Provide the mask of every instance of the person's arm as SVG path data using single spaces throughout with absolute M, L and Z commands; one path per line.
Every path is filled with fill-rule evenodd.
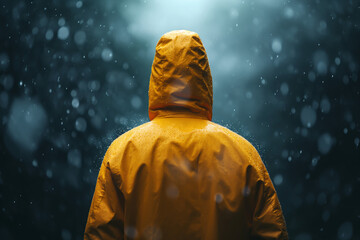
M 271 180 L 268 172 L 260 156 L 254 147 L 252 152 L 251 150 L 251 157 L 255 160 L 253 164 L 257 165 L 258 173 L 254 176 L 253 180 L 256 180 L 255 187 L 254 185 L 255 194 L 251 201 L 252 208 L 252 212 L 251 233 L 251 239 L 258 240 L 256 239 L 271 240 L 288 240 L 288 235 L 285 221 L 281 207 L 276 191 Z
M 114 239 L 124 239 L 124 224 L 123 220 L 124 216 L 124 197 L 119 188 L 119 187 L 114 178 L 115 177 L 110 168 L 109 159 L 111 155 L 110 147 L 105 155 L 105 156 L 99 173 L 95 190 L 90 208 L 86 226 L 84 236 L 84 240 L 93 240 L 97 239 L 101 240 Z
M 260 192 L 257 196 L 253 220 L 251 233 L 252 239 L 283 240 L 288 240 L 288 234 L 286 229 L 286 225 L 278 198 L 276 192 L 272 183 L 266 172 L 267 176 L 259 189 Z

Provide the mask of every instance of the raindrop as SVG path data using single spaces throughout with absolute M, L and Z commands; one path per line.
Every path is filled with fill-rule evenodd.
M 306 106 L 302 108 L 300 116 L 301 117 L 301 121 L 304 126 L 309 128 L 313 126 L 315 124 L 317 116 L 316 117 L 316 113 L 311 106 Z
M 301 130 L 301 134 L 304 138 L 305 137 L 308 135 L 308 131 L 307 128 L 302 128 Z
M 51 170 L 49 169 L 46 170 L 46 175 L 48 178 L 52 178 L 53 174 Z
M 98 91 L 100 88 L 100 82 L 96 80 L 92 80 L 94 81 L 90 81 L 88 84 L 88 86 L 89 90 L 94 91 Z
M 308 74 L 308 79 L 312 82 L 314 82 L 316 78 L 316 76 L 314 72 L 310 71 Z
M 76 7 L 79 8 L 81 8 L 83 6 L 83 2 L 81 1 L 77 1 L 76 3 Z
M 61 234 L 63 240 L 70 240 L 72 239 L 72 235 L 70 231 L 66 229 L 62 229 Z
M 282 43 L 280 39 L 274 38 L 276 39 L 273 39 L 272 43 L 271 47 L 272 45 L 272 50 L 276 53 L 280 53 L 282 49 Z
M 38 162 L 35 160 L 33 160 L 32 163 L 33 167 L 37 167 L 38 166 Z
M 316 66 L 316 68 L 318 73 L 323 75 L 327 73 L 327 64 L 323 61 L 319 61 Z
M 131 104 L 133 108 L 138 109 L 140 108 L 142 103 L 140 97 L 136 96 L 133 96 L 131 100 Z
M 92 18 L 90 18 L 87 20 L 87 24 L 90 26 L 93 25 L 94 21 Z
M 86 39 L 86 33 L 83 31 L 77 31 L 74 36 L 74 40 L 77 45 L 83 45 L 85 43 Z
M 321 107 L 321 112 L 326 113 L 328 113 L 330 111 L 331 107 L 331 105 L 329 99 L 326 97 L 324 97 L 321 101 L 320 105 Z
M 80 168 L 81 166 L 81 153 L 78 149 L 74 149 L 69 151 L 67 157 L 69 165 L 70 164 L 76 167 Z
M 239 11 L 238 13 L 237 9 L 233 8 L 230 10 L 230 17 L 234 19 L 238 17 L 239 15 Z
M 59 29 L 57 33 L 57 35 L 60 40 L 64 40 L 68 38 L 70 31 L 69 33 L 69 28 L 65 26 L 64 26 L 60 28 Z
M 313 60 L 314 58 L 314 63 L 315 69 L 319 75 L 324 75 L 327 73 L 328 69 L 328 58 L 327 54 L 323 51 L 319 50 L 314 55 Z
M 312 166 L 314 166 L 314 168 L 317 164 L 319 160 L 319 157 L 316 157 L 312 158 Z
M 336 65 L 340 65 L 341 61 L 339 57 L 336 57 L 335 60 L 334 60 Z
M 253 95 L 251 91 L 247 91 L 246 93 L 246 97 L 247 99 L 251 99 Z
M 215 202 L 217 203 L 221 203 L 223 200 L 223 195 L 220 193 L 216 193 L 215 196 Z
M 113 53 L 111 49 L 107 48 L 103 49 L 103 50 L 101 54 L 102 59 L 106 62 L 111 61 L 113 57 Z
M 243 195 L 246 197 L 250 195 L 251 191 L 250 187 L 246 186 L 245 186 L 243 190 Z
M 286 159 L 287 158 L 289 154 L 288 150 L 284 149 L 281 154 L 282 158 Z
M 360 142 L 360 140 L 357 136 L 354 140 L 354 143 L 356 147 L 358 147 Z
M 88 110 L 88 114 L 90 117 L 94 117 L 95 116 L 95 112 L 94 109 L 90 109 Z
M 292 8 L 288 7 L 286 7 L 284 11 L 284 14 L 286 18 L 292 18 L 294 15 L 294 10 Z
M 333 144 L 333 140 L 330 134 L 329 133 L 325 133 L 321 135 L 318 140 L 318 148 L 319 152 L 323 154 L 327 154 L 330 151 Z
M 43 130 L 45 129 L 47 120 L 47 115 L 42 105 L 35 101 L 30 101 L 27 99 L 16 99 L 11 106 L 8 124 L 7 127 L 7 131 L 10 137 L 17 143 L 17 147 L 21 147 L 23 149 L 27 151 L 33 151 L 37 149 L 39 141 L 41 140 Z
M 5 53 L 0 53 L 0 70 L 6 70 L 8 68 L 10 61 L 8 55 Z
M 72 101 L 72 104 L 73 108 L 78 108 L 79 106 L 79 100 L 76 98 L 75 97 Z
M 64 18 L 60 18 L 58 21 L 58 25 L 61 27 L 65 25 L 65 19 Z
M 10 75 L 6 75 L 1 77 L 1 82 L 5 89 L 6 90 L 8 91 L 12 89 L 10 88 L 12 88 L 14 84 L 14 80 L 12 76 Z
M 38 34 L 39 30 L 38 27 L 34 27 L 32 30 L 32 34 L 34 35 Z
M 81 117 L 80 117 L 76 119 L 75 126 L 76 130 L 80 132 L 85 132 L 87 127 L 87 123 L 85 119 Z
M 74 89 L 73 89 L 70 94 L 71 94 L 72 97 L 76 97 L 77 95 L 77 91 Z
M 312 108 L 315 110 L 317 110 L 319 106 L 319 105 L 318 101 L 314 100 L 312 104 Z
M 134 79 L 129 76 L 126 76 L 123 80 L 123 84 L 126 89 L 133 89 L 135 85 L 135 83 Z
M 128 123 L 128 119 L 125 117 L 120 117 L 119 122 L 119 123 L 123 125 L 127 125 Z
M 281 174 L 278 174 L 274 177 L 274 181 L 275 185 L 281 185 L 283 181 L 283 178 Z
M 338 238 L 342 240 L 347 240 L 352 238 L 353 232 L 353 226 L 351 222 L 345 222 L 339 227 L 338 232 Z
M 138 234 L 138 233 L 135 227 L 131 226 L 125 226 L 125 231 L 124 231 L 126 235 L 130 238 L 136 238 Z
M 128 70 L 129 68 L 129 64 L 126 62 L 124 62 L 122 66 L 124 70 Z
M 289 88 L 288 84 L 284 82 L 285 83 L 282 83 L 280 87 L 280 92 L 281 90 L 282 95 L 284 95 L 284 96 L 288 94 L 289 90 Z

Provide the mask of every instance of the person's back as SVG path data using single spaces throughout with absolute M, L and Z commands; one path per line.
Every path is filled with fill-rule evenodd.
M 266 169 L 255 148 L 241 136 L 211 121 L 212 113 L 212 82 L 210 70 L 205 50 L 197 34 L 186 31 L 174 31 L 164 35 L 157 45 L 149 89 L 149 116 L 151 121 L 129 131 L 117 138 L 110 146 L 103 161 L 88 218 L 84 239 L 244 239 L 287 239 L 287 235 L 285 223 L 277 196 Z

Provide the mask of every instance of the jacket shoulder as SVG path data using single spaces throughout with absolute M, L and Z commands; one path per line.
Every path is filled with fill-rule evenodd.
M 239 147 L 244 148 L 248 150 L 257 154 L 259 154 L 258 153 L 255 147 L 249 141 L 239 134 L 223 126 L 213 122 L 212 121 L 210 125 L 213 130 L 213 132 L 221 132 L 226 135 L 236 143 L 234 144 L 241 146 Z
M 228 139 L 233 144 L 230 144 L 240 152 L 244 153 L 247 157 L 247 160 L 250 165 L 254 167 L 259 171 L 262 176 L 267 172 L 266 168 L 256 148 L 246 139 L 242 136 L 227 128 L 216 123 L 211 122 L 212 133 L 213 132 L 217 135 L 221 135 Z
M 149 124 L 150 126 L 151 122 L 147 122 L 131 129 L 124 133 L 120 135 L 114 140 L 111 143 L 107 150 L 106 155 L 108 160 L 110 160 L 112 156 L 116 156 L 120 153 L 125 149 L 127 144 L 134 138 L 140 138 L 142 137 L 138 135 L 146 134 L 146 129 L 149 129 Z
M 120 135 L 114 140 L 113 141 L 110 146 L 115 145 L 113 146 L 118 146 L 125 143 L 127 139 L 128 140 L 135 136 L 133 135 L 138 135 L 144 132 L 146 132 L 147 128 L 148 130 L 152 122 L 147 122 L 145 123 L 144 123 L 131 129 Z

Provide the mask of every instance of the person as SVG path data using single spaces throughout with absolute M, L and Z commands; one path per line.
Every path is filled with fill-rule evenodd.
M 198 34 L 188 31 L 180 30 L 165 33 L 158 42 L 151 72 L 149 88 L 149 105 L 148 110 L 150 121 L 125 133 L 112 142 L 105 155 L 101 166 L 85 229 L 84 239 L 150 239 L 154 240 L 167 239 L 175 240 L 255 239 L 288 239 L 285 222 L 277 195 L 268 173 L 257 151 L 247 140 L 226 128 L 211 122 L 213 101 L 212 78 L 206 52 Z

